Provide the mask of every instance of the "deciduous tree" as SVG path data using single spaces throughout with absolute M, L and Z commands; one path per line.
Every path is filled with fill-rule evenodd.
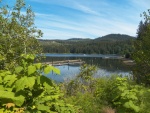
M 2 5 L 2 0 L 0 3 L 0 45 L 0 65 L 1 70 L 3 68 L 13 67 L 12 68 L 16 66 L 18 61 L 20 61 L 20 55 L 23 54 L 36 54 L 40 52 L 41 52 L 40 46 L 36 38 L 40 38 L 42 35 L 42 34 L 41 30 L 38 30 L 34 25 L 34 14 L 30 6 L 28 7 L 26 7 L 26 5 L 24 1 L 22 0 L 16 0 L 16 4 L 12 7 L 11 7 L 7 5 Z

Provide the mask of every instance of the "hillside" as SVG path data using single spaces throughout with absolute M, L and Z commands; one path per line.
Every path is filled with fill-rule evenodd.
M 124 54 L 129 53 L 133 51 L 132 46 L 132 40 L 133 42 L 135 38 L 127 35 L 115 34 L 110 34 L 108 35 L 94 39 L 91 39 L 73 38 L 66 40 L 40 40 L 40 42 L 43 47 L 43 52 L 46 53 L 76 53 L 93 54 Z
M 66 40 L 71 41 L 86 41 L 91 40 L 93 39 L 87 38 L 71 38 Z
M 109 34 L 101 37 L 99 37 L 94 40 L 99 41 L 123 41 L 135 39 L 136 38 L 128 35 L 120 34 Z

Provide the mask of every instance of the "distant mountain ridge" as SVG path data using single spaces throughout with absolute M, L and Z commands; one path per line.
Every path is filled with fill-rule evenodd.
M 77 42 L 84 41 L 89 41 L 93 39 L 87 38 L 71 38 L 66 40 L 67 41 Z
M 124 41 L 128 40 L 135 39 L 135 37 L 123 34 L 109 34 L 101 37 L 99 37 L 94 40 L 99 41 Z
M 93 39 L 87 38 L 72 38 L 64 40 L 58 39 L 47 39 L 45 40 L 48 41 L 92 41 L 90 40 L 97 41 L 124 41 L 128 40 L 135 39 L 135 37 L 124 34 L 109 34 L 107 35 Z M 44 39 L 39 39 L 41 41 L 46 39 Z
M 92 54 L 119 54 L 123 55 L 127 53 L 131 53 L 133 49 L 132 47 L 133 47 L 132 45 L 135 38 L 131 36 L 118 34 L 110 34 L 105 36 L 104 36 L 96 38 L 97 39 L 81 38 L 73 38 L 65 40 L 58 39 L 56 40 L 40 40 L 41 45 L 43 48 L 43 52 L 46 53 L 75 53 Z

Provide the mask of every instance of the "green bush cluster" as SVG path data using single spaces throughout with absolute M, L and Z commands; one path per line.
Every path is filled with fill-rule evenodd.
M 63 93 L 61 93 L 59 87 L 50 79 L 45 76 L 45 74 L 49 73 L 51 71 L 56 72 L 54 73 L 60 74 L 60 71 L 56 68 L 52 66 L 44 65 L 40 63 L 35 63 L 35 64 L 28 62 L 35 59 L 33 55 L 22 55 L 22 60 L 18 65 L 13 71 L 1 70 L 0 71 L 0 111 L 1 113 L 16 112 L 18 113 L 23 112 L 32 113 L 30 112 L 41 113 L 50 113 L 54 112 L 63 113 L 75 113 L 78 109 L 74 106 L 65 102 L 62 97 L 63 97 Z
M 105 77 L 95 78 L 94 77 L 90 75 L 86 75 L 84 72 L 89 73 L 86 71 L 93 72 L 89 69 L 94 69 L 93 73 L 96 70 L 91 66 L 85 66 L 85 65 L 81 68 L 83 69 L 77 78 L 73 80 L 68 83 L 64 83 L 64 86 L 66 90 L 65 100 L 70 103 L 80 106 L 83 113 L 108 113 L 106 112 L 110 111 L 113 113 L 117 112 L 118 113 L 149 113 L 150 111 L 149 107 L 150 92 L 149 88 L 144 87 L 146 86 L 140 85 L 138 84 L 128 77 L 124 77 L 117 75 L 113 75 L 109 77 Z M 83 78 L 81 75 L 87 76 Z M 89 78 L 87 79 L 84 78 Z

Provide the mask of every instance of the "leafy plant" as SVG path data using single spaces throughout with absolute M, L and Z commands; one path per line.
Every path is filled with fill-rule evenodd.
M 124 77 L 125 78 L 117 77 L 111 93 L 112 93 L 112 95 L 110 99 L 112 100 L 112 105 L 117 108 L 117 109 L 119 113 L 123 112 L 126 113 L 134 113 L 141 112 L 142 109 L 141 106 L 143 102 L 143 95 L 145 91 L 146 91 L 144 87 L 139 85 L 134 84 L 131 82 L 129 82 L 128 78 Z
M 63 94 L 60 91 L 59 87 L 50 79 L 43 75 L 49 73 L 50 71 L 54 71 L 55 73 L 60 74 L 60 71 L 54 67 L 46 65 L 42 65 L 41 63 L 33 64 L 28 62 L 34 59 L 34 55 L 22 55 L 22 60 L 19 65 L 15 68 L 13 72 L 2 70 L 0 72 L 0 111 L 3 112 L 18 112 L 22 111 L 31 112 L 37 112 L 41 113 L 46 112 L 60 112 L 60 113 L 64 112 L 71 113 L 76 112 L 74 106 L 69 104 L 65 103 L 62 98 Z
M 83 113 L 99 113 L 100 111 L 100 107 L 99 107 L 100 105 L 96 103 L 96 102 L 95 98 L 96 99 L 93 94 L 94 90 L 95 78 L 93 77 L 95 72 L 96 72 L 96 67 L 94 66 L 89 65 L 85 64 L 81 66 L 80 71 L 81 71 L 74 80 L 72 80 L 67 83 L 63 83 L 64 88 L 62 89 L 66 91 L 65 98 L 66 101 L 73 104 L 74 105 L 79 106 L 81 107 L 80 112 Z
M 81 71 L 74 80 L 69 81 L 69 83 L 65 84 L 66 91 L 67 95 L 74 95 L 79 92 L 85 93 L 88 92 L 92 92 L 94 81 L 94 76 L 93 78 L 95 71 L 96 73 L 96 66 L 93 66 L 85 64 L 81 66 L 80 71 Z
M 26 7 L 24 0 L 16 0 L 16 5 L 10 8 L 8 5 L 4 6 L 0 5 L 0 63 L 0 112 L 5 113 L 13 112 L 18 113 L 24 112 L 35 113 L 33 112 L 42 113 L 50 113 L 54 112 L 63 113 L 67 112 L 68 113 L 75 113 L 77 109 L 72 105 L 66 103 L 63 99 L 63 94 L 60 90 L 58 86 L 50 79 L 45 76 L 51 71 L 56 72 L 54 73 L 60 74 L 60 71 L 56 68 L 52 66 L 46 65 L 39 63 L 34 63 L 37 56 L 41 51 L 41 49 L 36 38 L 42 37 L 42 32 L 34 26 L 34 14 L 31 9 L 31 7 Z M 22 14 L 21 11 L 25 11 L 26 14 Z

